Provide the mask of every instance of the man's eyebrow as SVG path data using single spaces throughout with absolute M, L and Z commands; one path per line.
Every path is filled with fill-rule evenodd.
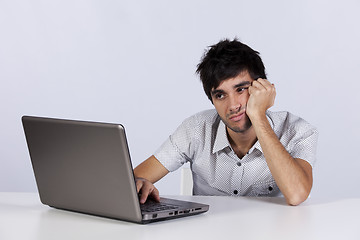
M 243 81 L 245 82 L 242 82 L 238 84 L 237 84 L 232 88 L 236 88 L 243 87 L 249 85 L 251 85 L 251 82 L 247 81 Z
M 235 87 L 232 88 L 236 89 L 240 87 L 242 87 L 246 86 L 251 85 L 251 82 L 249 81 L 243 81 L 245 82 L 241 82 L 233 86 Z M 214 95 L 219 93 L 223 93 L 226 92 L 220 89 L 215 89 L 211 91 L 211 95 Z
M 223 90 L 215 89 L 211 91 L 211 95 L 215 95 L 219 93 L 224 93 L 224 91 Z

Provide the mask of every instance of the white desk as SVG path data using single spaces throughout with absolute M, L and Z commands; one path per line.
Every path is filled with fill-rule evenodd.
M 360 199 L 321 200 L 317 199 L 310 199 L 301 205 L 296 207 L 287 206 L 282 198 L 250 198 L 187 196 L 178 196 L 177 198 L 197 201 L 210 204 L 210 209 L 207 213 L 195 216 L 177 219 L 169 221 L 142 225 L 104 218 L 54 209 L 41 204 L 36 193 L 0 193 L 0 240 L 23 239 L 51 240 L 62 239 L 84 239 L 88 240 L 95 239 L 135 239 L 174 240 L 178 239 L 187 240 L 198 238 L 203 239 L 284 239 L 288 240 L 297 239 L 307 240 L 312 239 L 344 239 L 348 240 L 355 239 L 360 240 Z

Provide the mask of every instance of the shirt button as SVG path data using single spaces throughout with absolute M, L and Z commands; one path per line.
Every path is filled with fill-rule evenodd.
M 269 186 L 268 190 L 271 191 L 273 190 L 273 187 L 271 186 Z
M 235 195 L 239 193 L 237 192 L 239 191 L 235 190 L 233 192 Z
M 237 166 L 241 166 L 242 165 L 241 162 L 237 162 Z

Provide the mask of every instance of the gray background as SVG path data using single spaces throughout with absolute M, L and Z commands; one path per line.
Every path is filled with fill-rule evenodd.
M 203 92 L 201 84 L 194 72 L 205 48 L 224 38 L 238 38 L 260 52 L 267 69 L 268 79 L 277 86 L 276 104 L 271 110 L 287 110 L 306 119 L 319 129 L 318 160 L 314 170 L 314 185 L 312 195 L 325 196 L 360 196 L 358 189 L 359 175 L 358 147 L 360 131 L 358 126 L 359 118 L 359 75 L 360 35 L 358 24 L 360 20 L 360 1 L 232 1 L 227 0 L 217 1 L 109 1 L 54 0 L 50 1 L 0 0 L 0 104 L 1 109 L 0 142 L 0 191 L 37 191 L 20 120 L 24 114 L 64 118 L 122 123 L 126 128 L 134 165 L 138 164 L 152 154 L 186 117 L 212 106 Z M 180 173 L 178 171 L 167 176 L 157 184 L 162 194 L 178 194 L 180 190 Z

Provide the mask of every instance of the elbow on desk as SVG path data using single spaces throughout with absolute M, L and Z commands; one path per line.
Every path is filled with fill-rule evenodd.
M 288 205 L 292 206 L 296 206 L 299 205 L 305 201 L 309 197 L 312 187 L 312 182 L 308 182 L 308 183 L 299 184 L 290 188 L 285 189 L 283 193 L 284 196 Z
M 301 204 L 301 203 L 305 201 L 306 200 L 296 199 L 286 199 L 287 204 L 291 206 L 297 206 Z
M 295 193 L 290 196 L 285 196 L 286 201 L 288 205 L 293 206 L 297 206 L 304 202 L 308 197 L 310 193 L 311 192 L 305 191 L 301 191 L 296 193 Z

